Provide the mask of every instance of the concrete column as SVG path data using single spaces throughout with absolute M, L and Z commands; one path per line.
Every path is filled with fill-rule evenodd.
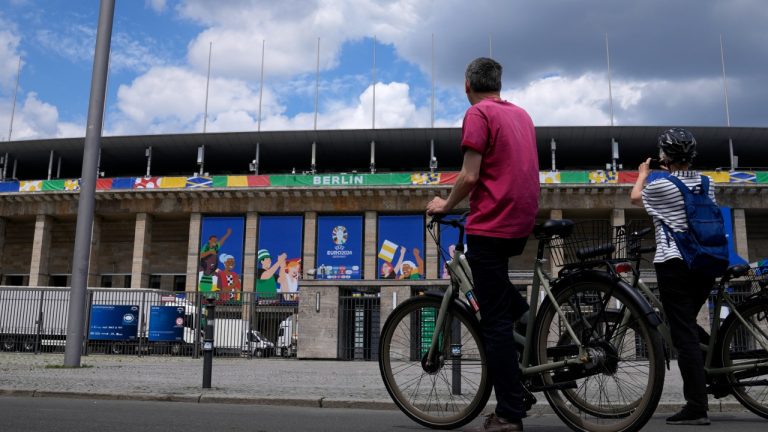
M 189 236 L 187 258 L 186 285 L 186 292 L 196 292 L 198 288 L 198 270 L 199 262 L 200 240 L 202 217 L 200 213 L 192 213 L 190 217 Z
M 749 262 L 750 262 L 746 222 L 745 209 L 733 209 L 733 237 L 735 250 L 737 254 Z
M 32 252 L 32 256 L 29 274 L 29 286 L 46 286 L 49 282 L 49 254 L 51 243 L 51 232 L 53 220 L 49 215 L 38 215 L 36 219 Z
M 5 274 L 5 269 L 1 266 L 4 261 L 4 251 L 6 232 L 6 219 L 0 217 L 0 283 L 2 283 L 2 275 Z
M 242 283 L 244 292 L 253 292 L 255 287 L 256 277 L 256 264 L 258 237 L 258 214 L 255 212 L 248 212 L 246 217 L 244 251 Z
M 149 286 L 150 272 L 150 260 L 152 231 L 153 223 L 152 216 L 146 213 L 136 213 L 134 241 L 131 276 L 131 288 L 146 288 Z
M 316 262 L 317 214 L 316 212 L 305 212 L 304 216 L 303 255 L 302 267 L 305 272 L 310 269 L 316 269 Z
M 101 277 L 98 263 L 101 249 L 102 218 L 96 215 L 93 221 L 91 243 L 91 250 L 89 258 L 89 264 L 88 287 L 99 287 L 101 284 Z
M 551 209 L 550 212 L 550 219 L 557 220 L 563 220 L 563 209 Z M 551 265 L 550 269 L 552 275 L 556 275 L 562 267 L 556 265 L 554 260 L 550 259 L 550 263 Z
M 338 359 L 338 328 L 339 288 L 326 286 L 308 286 L 304 285 L 301 289 L 301 299 L 299 303 L 298 324 L 297 358 L 326 359 Z M 316 305 L 319 294 L 319 309 Z
M 364 242 L 363 246 L 364 254 L 364 264 L 363 269 L 364 279 L 369 280 L 375 280 L 378 276 L 377 262 L 378 250 L 378 244 L 377 240 L 378 236 L 377 212 L 371 211 L 365 212 L 364 229 Z
M 397 306 L 411 297 L 411 286 L 396 285 L 394 286 L 382 286 L 380 289 L 380 331 L 391 313 Z
M 611 222 L 612 226 L 616 227 L 617 226 L 621 226 L 626 224 L 625 217 L 625 210 L 623 209 L 613 209 L 612 212 L 611 218 Z
M 426 232 L 425 245 L 425 253 L 426 279 L 439 279 L 442 270 L 439 266 L 439 257 L 440 253 L 437 246 L 430 235 Z

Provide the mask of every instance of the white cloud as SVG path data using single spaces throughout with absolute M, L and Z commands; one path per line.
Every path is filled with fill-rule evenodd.
M 36 41 L 43 47 L 51 52 L 74 61 L 88 61 L 92 59 L 95 43 L 96 32 L 95 28 L 83 25 L 76 24 L 68 27 L 64 32 L 45 29 L 36 31 L 35 36 Z
M 58 109 L 54 106 L 39 99 L 37 93 L 29 92 L 25 99 L 17 104 L 16 111 L 14 115 L 11 139 L 16 140 L 37 139 L 55 137 L 60 138 L 65 137 L 84 136 L 85 129 L 84 125 L 78 125 L 74 123 L 60 122 Z M 0 100 L 4 107 L 0 111 L 0 122 L 4 127 L 1 140 L 7 140 L 10 127 L 10 118 L 11 114 L 10 101 L 7 110 L 5 106 L 6 100 Z
M 504 97 L 527 110 L 537 125 L 563 126 L 572 125 L 610 125 L 610 119 L 608 87 L 606 78 L 591 74 L 587 74 L 574 78 L 558 76 L 544 78 L 530 83 L 524 88 L 501 92 Z M 627 110 L 638 104 L 643 94 L 643 89 L 648 84 L 636 82 L 613 82 L 613 92 L 615 110 Z M 615 116 L 614 124 L 619 124 L 620 117 Z
M 146 5 L 156 12 L 161 13 L 165 11 L 167 7 L 167 1 L 165 0 L 145 0 Z
M 213 41 L 213 58 L 218 73 L 243 78 L 251 78 L 260 68 L 262 41 L 266 41 L 265 62 L 268 73 L 280 75 L 294 75 L 315 70 L 316 66 L 317 37 L 321 37 L 321 69 L 329 69 L 337 65 L 341 46 L 344 42 L 374 36 L 382 43 L 390 43 L 421 22 L 430 3 L 413 0 L 392 0 L 383 2 L 372 0 L 329 0 L 319 1 L 303 0 L 272 2 L 258 2 L 243 0 L 223 2 L 211 2 L 203 0 L 187 0 L 178 8 L 182 16 L 199 22 L 208 27 L 189 44 L 189 62 L 201 71 L 207 67 L 209 43 Z
M 13 91 L 14 87 L 18 68 L 19 49 L 20 38 L 13 30 L 12 24 L 4 20 L 0 16 L 0 27 L 4 28 L 0 32 L 0 91 L 5 90 Z
M 108 115 L 108 134 L 120 135 L 127 134 L 156 133 L 202 132 L 205 104 L 205 89 L 206 77 L 177 67 L 158 67 L 141 76 L 128 85 L 119 86 L 117 111 Z M 259 90 L 240 80 L 221 78 L 213 78 L 210 83 L 207 131 L 253 131 L 258 129 L 259 101 Z M 376 86 L 376 128 L 425 127 L 429 125 L 429 109 L 425 107 L 420 108 L 411 98 L 407 83 L 381 83 Z M 317 124 L 318 129 L 333 129 L 370 128 L 372 124 L 373 100 L 373 89 L 370 85 L 358 98 L 351 101 L 333 100 L 321 102 Z M 314 112 L 305 112 L 290 116 L 285 115 L 285 107 L 279 103 L 271 88 L 267 87 L 264 91 L 262 106 L 262 130 L 311 130 L 314 126 Z

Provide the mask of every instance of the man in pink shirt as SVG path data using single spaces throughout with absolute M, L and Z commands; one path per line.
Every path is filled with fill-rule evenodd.
M 461 171 L 447 200 L 436 196 L 427 205 L 427 214 L 447 213 L 469 195 L 470 213 L 466 224 L 467 240 L 467 258 L 473 273 L 474 285 L 480 307 L 482 329 L 487 361 L 497 400 L 496 411 L 478 428 L 466 429 L 476 431 L 521 431 L 525 413 L 517 352 L 513 337 L 515 321 L 528 309 L 528 305 L 510 281 L 508 275 L 509 257 L 521 254 L 534 225 L 539 203 L 538 159 L 534 126 L 529 116 L 523 109 L 500 98 L 502 65 L 491 59 L 479 58 L 468 65 L 466 72 L 465 90 L 471 106 L 467 111 L 463 122 L 461 148 L 464 156 Z

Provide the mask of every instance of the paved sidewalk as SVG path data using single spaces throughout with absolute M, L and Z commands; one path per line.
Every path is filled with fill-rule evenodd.
M 382 383 L 377 362 L 268 359 L 241 359 L 217 358 L 213 359 L 212 389 L 202 389 L 203 359 L 150 356 L 145 357 L 93 355 L 81 358 L 82 369 L 63 368 L 63 354 L 33 354 L 0 353 L 0 395 L 178 401 L 202 403 L 229 403 L 303 406 L 341 408 L 396 409 Z M 676 411 L 682 404 L 682 383 L 675 363 L 671 370 L 667 371 L 664 390 L 658 412 Z M 710 408 L 713 412 L 744 410 L 732 397 L 716 400 L 710 396 Z M 551 412 L 542 394 L 536 394 L 539 401 L 531 414 Z

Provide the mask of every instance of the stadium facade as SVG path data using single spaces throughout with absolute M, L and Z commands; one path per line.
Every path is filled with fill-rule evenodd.
M 444 285 L 440 253 L 425 231 L 424 206 L 433 195 L 448 195 L 461 163 L 460 128 L 437 129 L 345 130 L 223 133 L 110 137 L 102 138 L 90 265 L 89 287 L 156 288 L 181 294 L 201 291 L 239 298 L 239 292 L 256 292 L 257 299 L 277 294 L 299 295 L 299 358 L 334 358 L 361 333 L 366 347 L 373 346 L 379 327 L 395 304 L 421 290 Z M 8 142 L 0 145 L 2 164 L 0 187 L 0 269 L 3 286 L 69 286 L 84 139 L 76 138 Z M 615 225 L 648 220 L 643 210 L 630 205 L 629 196 L 639 162 L 656 154 L 655 137 L 666 127 L 537 127 L 542 189 L 539 219 L 603 220 Z M 700 144 L 696 167 L 715 179 L 718 204 L 728 209 L 734 253 L 751 262 L 768 256 L 768 128 L 691 127 Z M 533 239 L 522 256 L 512 259 L 510 276 L 522 287 L 529 283 L 535 248 Z M 361 300 L 359 314 L 347 306 L 349 299 Z

